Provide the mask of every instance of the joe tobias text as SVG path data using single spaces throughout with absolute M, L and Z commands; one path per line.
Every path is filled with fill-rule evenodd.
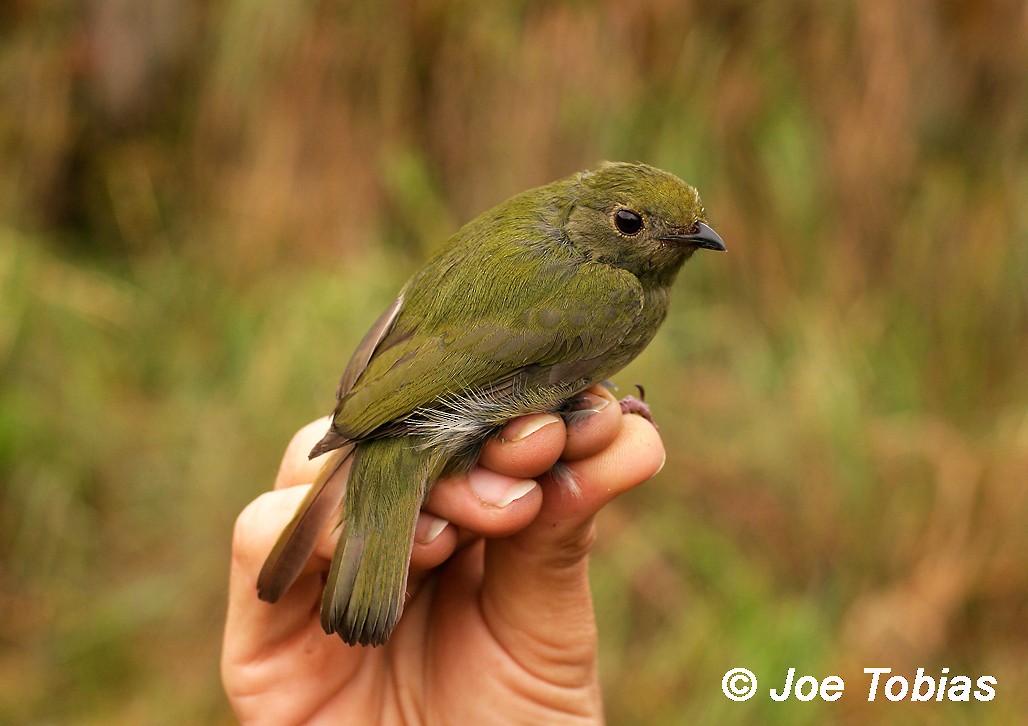
M 913 679 L 892 672 L 888 667 L 863 668 L 868 677 L 866 689 L 867 700 L 873 702 L 880 699 L 894 702 L 903 701 L 920 702 L 933 701 L 992 701 L 996 696 L 997 678 L 984 674 L 974 679 L 966 675 L 954 675 L 945 667 L 935 676 L 926 674 L 924 668 L 918 668 Z M 776 688 L 770 688 L 768 692 L 772 700 L 782 702 L 793 698 L 805 702 L 819 698 L 825 701 L 838 701 L 847 688 L 842 676 L 832 675 L 819 679 L 810 675 L 797 676 L 795 668 L 788 668 L 783 686 Z M 736 701 L 747 701 L 757 693 L 758 685 L 756 676 L 746 668 L 734 668 L 723 674 L 722 690 L 729 699 Z
M 993 676 L 980 676 L 974 681 L 966 675 L 949 676 L 949 668 L 942 668 L 938 678 L 925 674 L 925 668 L 918 668 L 913 682 L 901 675 L 891 675 L 892 668 L 881 667 L 877 668 L 864 668 L 864 673 L 870 675 L 866 700 L 874 702 L 881 693 L 890 701 L 969 701 L 973 698 L 978 701 L 990 701 L 995 698 L 997 681 Z M 787 701 L 794 693 L 798 700 L 811 700 L 816 696 L 829 701 L 838 700 L 844 692 L 845 684 L 840 676 L 829 676 L 820 682 L 812 676 L 805 676 L 795 679 L 795 668 L 789 668 L 785 682 L 781 689 L 770 689 L 770 697 L 776 701 Z

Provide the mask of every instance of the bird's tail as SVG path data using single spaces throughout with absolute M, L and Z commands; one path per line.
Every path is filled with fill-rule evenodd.
M 404 608 L 408 569 L 417 517 L 430 485 L 438 475 L 437 465 L 438 454 L 417 448 L 417 437 L 394 437 L 363 442 L 357 447 L 346 490 L 341 534 L 325 586 L 321 610 L 322 626 L 327 633 L 336 632 L 348 644 L 379 645 L 387 641 Z
M 329 455 L 293 518 L 280 535 L 273 549 L 264 564 L 257 580 L 258 597 L 269 602 L 276 602 L 296 580 L 316 546 L 317 540 L 337 509 L 344 494 L 345 477 L 333 476 L 352 454 L 354 447 L 353 443 L 347 443 Z

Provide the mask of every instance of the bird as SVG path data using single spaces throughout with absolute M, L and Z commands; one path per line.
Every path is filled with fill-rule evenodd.
M 578 394 L 618 372 L 648 345 L 667 315 L 671 286 L 684 262 L 700 249 L 726 251 L 725 243 L 709 225 L 697 190 L 670 172 L 639 162 L 607 162 L 513 196 L 464 225 L 406 283 L 357 346 L 342 375 L 328 432 L 310 451 L 311 458 L 328 454 L 313 484 L 264 563 L 256 584 L 260 599 L 275 603 L 298 577 L 321 534 L 336 515 L 341 532 L 323 590 L 320 625 L 350 645 L 386 644 L 403 611 L 416 519 L 433 483 L 439 478 L 471 471 L 485 442 L 514 417 L 535 413 L 569 411 Z M 347 461 L 352 462 L 347 478 L 331 476 Z

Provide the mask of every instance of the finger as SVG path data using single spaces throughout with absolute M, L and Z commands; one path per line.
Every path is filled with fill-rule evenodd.
M 330 422 L 330 417 L 323 417 L 305 426 L 296 433 L 288 445 L 275 482 L 275 488 L 279 489 L 302 486 L 314 480 L 327 454 L 312 460 L 308 458 L 308 452 L 322 437 Z M 411 563 L 412 571 L 427 569 L 438 565 L 450 555 L 456 547 L 455 527 L 446 528 L 447 522 L 430 514 L 423 513 L 417 525 Z M 322 534 L 309 561 L 300 576 L 324 572 L 333 556 L 339 535 L 337 516 Z M 290 508 L 294 513 L 297 505 L 291 498 L 283 501 L 281 506 Z M 346 463 L 334 476 L 347 477 L 350 464 Z
M 579 484 L 582 493 L 575 497 L 547 484 L 540 514 L 525 528 L 510 537 L 486 542 L 481 609 L 497 638 L 524 663 L 554 677 L 578 678 L 594 666 L 595 628 L 587 571 L 587 556 L 594 537 L 593 520 L 595 513 L 613 498 L 653 476 L 663 464 L 664 450 L 655 428 L 639 416 L 622 416 L 618 434 L 609 446 L 594 456 L 568 463 Z
M 323 456 L 313 461 L 306 455 L 323 434 L 330 420 L 323 418 L 306 425 L 295 434 L 286 449 L 275 483 L 275 489 L 262 495 L 249 504 L 238 517 L 233 532 L 228 621 L 226 628 L 226 645 L 229 632 L 246 633 L 240 646 L 241 656 L 276 644 L 313 622 L 312 611 L 320 596 L 322 573 L 326 570 L 338 537 L 335 517 L 330 518 L 331 525 L 321 532 L 312 555 L 291 587 L 273 605 L 263 602 L 256 597 L 256 583 L 259 572 L 275 543 L 307 494 L 323 462 Z M 346 479 L 351 464 L 347 461 L 332 475 Z
M 466 475 L 450 477 L 439 480 L 433 487 L 423 509 L 479 536 L 490 537 L 506 536 L 526 526 L 538 514 L 542 501 L 542 492 L 538 483 L 532 479 L 510 477 L 479 466 Z
M 416 528 L 408 583 L 410 592 L 416 592 L 427 570 L 441 564 L 457 549 L 480 537 L 506 536 L 527 525 L 538 513 L 542 498 L 539 484 L 529 477 L 541 475 L 556 462 L 564 446 L 566 435 L 562 419 L 549 413 L 516 418 L 507 424 L 498 436 L 485 443 L 479 465 L 466 475 L 447 477 L 435 482 L 425 503 Z
M 307 572 L 274 604 L 265 603 L 256 597 L 256 580 L 259 569 L 278 534 L 305 493 L 305 487 L 291 487 L 261 495 L 242 511 L 234 529 L 228 605 L 221 664 L 223 681 L 226 691 L 241 710 L 247 703 L 260 712 L 251 714 L 275 722 L 296 721 L 297 700 L 291 695 L 301 691 L 309 702 L 323 702 L 353 676 L 362 661 L 363 649 L 348 648 L 341 640 L 322 631 L 317 605 L 321 598 L 322 580 L 320 572 Z M 272 694 L 271 701 L 246 697 L 261 693 Z M 314 557 L 321 569 L 328 568 L 325 559 Z
M 479 459 L 479 464 L 493 471 L 513 477 L 524 478 L 534 478 L 548 470 L 560 457 L 567 438 L 563 420 L 558 416 L 551 414 L 535 414 L 514 419 L 507 423 L 497 436 L 487 440 L 482 449 Z
M 491 439 L 484 445 L 479 465 L 467 475 L 443 478 L 434 484 L 426 501 L 415 534 L 415 547 L 412 559 L 412 572 L 441 563 L 456 548 L 475 538 L 505 536 L 525 526 L 538 513 L 542 493 L 534 478 L 548 470 L 560 456 L 566 437 L 563 419 L 551 414 L 537 414 L 517 418 L 508 423 L 497 437 Z M 437 531 L 451 549 L 447 553 L 441 544 L 421 538 Z
M 421 547 L 417 532 L 411 564 L 411 581 L 415 586 L 420 580 L 420 572 L 442 563 L 458 547 L 463 547 L 476 538 L 507 536 L 526 526 L 538 513 L 541 503 L 541 489 L 531 477 L 539 476 L 565 455 L 580 458 L 601 450 L 613 440 L 620 426 L 620 408 L 607 406 L 616 401 L 606 388 L 599 387 L 584 394 L 578 402 L 579 409 L 591 412 L 573 417 L 574 423 L 570 429 L 565 428 L 563 419 L 550 414 L 537 414 L 514 419 L 495 437 L 484 445 L 479 466 L 467 476 L 442 479 L 435 484 L 426 503 L 422 518 L 434 518 L 433 527 L 444 527 L 442 538 L 446 544 L 434 543 L 431 549 Z M 429 526 L 419 522 L 418 531 Z M 572 448 L 569 453 L 566 447 L 570 439 Z
M 535 478 L 552 466 L 558 458 L 565 461 L 586 458 L 605 448 L 616 437 L 620 424 L 620 411 L 615 397 L 605 386 L 593 386 L 577 396 L 574 409 L 565 416 L 571 423 L 565 427 L 561 418 L 551 414 L 539 414 L 517 418 L 508 423 L 497 437 L 489 439 L 483 447 L 479 461 L 484 467 L 512 476 Z M 554 446 L 560 443 L 565 447 L 554 459 Z
M 458 546 L 458 534 L 457 527 L 444 518 L 423 510 L 419 515 L 415 528 L 414 541 L 410 563 L 410 571 L 412 576 L 419 572 L 436 567 L 446 560 Z
M 561 460 L 565 462 L 584 459 L 597 454 L 611 444 L 620 431 L 621 423 L 621 412 L 617 400 L 611 391 L 603 386 L 593 386 L 577 396 L 573 410 L 568 415 L 567 438 Z
M 414 593 L 427 571 L 443 563 L 457 550 L 475 539 L 508 535 L 526 526 L 537 514 L 542 502 L 541 488 L 535 480 L 507 477 L 479 466 L 465 476 L 450 477 L 437 481 L 421 514 L 415 530 L 415 541 L 410 562 L 409 591 Z
M 324 460 L 325 455 L 309 460 L 308 455 L 312 448 L 324 435 L 331 421 L 331 417 L 326 416 L 310 423 L 299 430 L 293 437 L 287 447 L 273 487 L 277 489 L 311 483 L 315 478 Z
M 256 582 L 258 573 L 279 534 L 306 493 L 306 487 L 291 487 L 283 490 L 267 492 L 250 503 L 237 518 L 233 534 L 228 613 L 226 627 L 226 651 L 230 650 L 229 633 L 234 635 L 231 645 L 234 657 L 245 660 L 274 647 L 317 621 L 313 612 L 320 597 L 321 583 L 320 572 L 327 569 L 327 560 L 320 556 L 313 556 L 303 573 L 274 605 L 257 599 Z M 324 550 L 325 545 L 319 541 L 318 550 Z
M 225 629 L 247 634 L 243 639 L 247 647 L 240 649 L 236 655 L 244 658 L 274 647 L 306 629 L 322 635 L 317 614 L 323 587 L 323 577 L 335 552 L 340 534 L 339 528 L 334 525 L 322 533 L 308 562 L 290 589 L 273 606 L 263 602 L 256 597 L 256 576 L 283 527 L 308 490 L 308 486 L 294 486 L 283 490 L 268 492 L 252 502 L 239 516 L 234 532 L 232 570 L 230 576 L 229 621 Z M 456 527 L 430 513 L 422 512 L 417 523 L 410 570 L 415 574 L 437 566 L 446 560 L 457 547 Z

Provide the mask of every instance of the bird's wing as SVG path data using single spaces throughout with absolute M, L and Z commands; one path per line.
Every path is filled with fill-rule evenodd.
M 356 381 L 363 372 L 379 344 L 391 329 L 394 322 L 402 307 L 404 297 L 402 292 L 380 316 L 365 335 L 351 357 L 341 377 L 337 391 L 337 400 L 341 400 L 352 388 Z
M 535 252 L 507 266 L 514 274 L 489 278 L 483 267 L 472 264 L 438 265 L 428 274 L 414 277 L 401 295 L 403 302 L 393 316 L 387 333 L 376 343 L 367 362 L 338 402 L 333 429 L 348 440 L 360 439 L 446 396 L 505 387 L 521 372 L 530 370 L 546 377 L 548 383 L 571 383 L 589 375 L 606 353 L 621 342 L 637 320 L 643 304 L 643 288 L 632 274 L 599 263 L 578 261 L 559 264 Z

